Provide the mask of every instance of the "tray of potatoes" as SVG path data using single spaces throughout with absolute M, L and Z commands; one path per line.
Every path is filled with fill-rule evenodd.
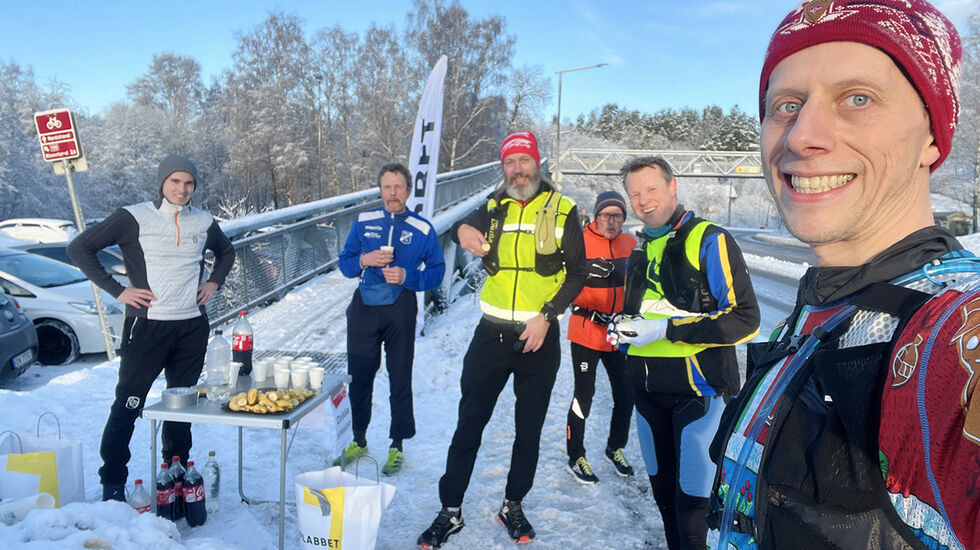
M 312 391 L 305 389 L 293 388 L 282 390 L 277 390 L 273 388 L 263 389 L 253 388 L 246 392 L 242 392 L 232 396 L 228 402 L 222 405 L 223 410 L 238 413 L 267 414 L 286 413 L 313 395 Z

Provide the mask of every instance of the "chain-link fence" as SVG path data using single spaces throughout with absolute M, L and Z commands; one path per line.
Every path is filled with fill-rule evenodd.
M 378 188 L 340 196 L 221 223 L 223 229 L 233 241 L 237 255 L 234 266 L 223 286 L 206 307 L 212 327 L 220 325 L 234 317 L 238 311 L 277 300 L 298 284 L 335 267 L 343 242 L 359 213 L 379 207 L 381 203 Z M 494 162 L 472 168 L 437 175 L 434 224 L 442 232 L 464 215 L 467 211 L 452 207 L 471 197 L 487 192 L 501 180 L 500 163 Z M 447 269 L 452 269 L 454 258 L 447 258 Z

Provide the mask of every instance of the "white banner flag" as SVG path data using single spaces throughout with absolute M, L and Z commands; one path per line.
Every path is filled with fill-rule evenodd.
M 422 95 L 416 119 L 411 148 L 409 163 L 409 170 L 413 178 L 412 191 L 406 203 L 408 209 L 420 215 L 431 222 L 434 211 L 435 186 L 439 160 L 443 104 L 444 79 L 447 68 L 447 57 L 442 55 L 431 71 Z M 416 333 L 420 334 L 424 324 L 424 293 L 417 293 L 418 311 Z
M 431 221 L 433 213 L 436 177 L 439 161 L 439 156 L 442 116 L 444 81 L 447 65 L 447 57 L 442 55 L 431 72 L 423 92 L 418 111 L 413 136 L 409 164 L 409 170 L 413 177 L 413 189 L 407 202 L 407 208 Z

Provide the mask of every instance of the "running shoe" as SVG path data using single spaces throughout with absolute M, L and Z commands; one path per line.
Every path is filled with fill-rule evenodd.
M 390 476 L 399 473 L 403 465 L 405 457 L 404 453 L 398 449 L 394 447 L 390 448 L 388 457 L 381 471 L 383 475 Z
M 368 454 L 368 450 L 366 446 L 362 447 L 355 442 L 352 442 L 349 447 L 345 450 L 344 454 L 346 455 L 346 463 L 350 464 L 360 457 Z M 337 457 L 333 462 L 333 466 L 340 466 L 342 461 L 341 457 Z
M 453 510 L 443 507 L 437 515 L 430 527 L 423 532 L 416 541 L 420 549 L 438 549 L 450 536 L 463 528 L 465 524 L 461 515 L 461 511 L 458 507 Z
M 614 450 L 607 447 L 604 454 L 607 460 L 612 463 L 618 475 L 622 477 L 634 476 L 634 469 L 627 461 L 624 456 L 622 447 Z
M 523 544 L 531 542 L 535 536 L 535 532 L 522 511 L 522 506 L 520 502 L 504 500 L 500 510 L 497 515 L 497 519 L 506 527 L 509 535 L 516 544 Z
M 587 485 L 594 485 L 598 483 L 599 479 L 594 473 L 588 460 L 584 456 L 572 461 L 570 458 L 567 469 L 575 478 L 580 483 Z

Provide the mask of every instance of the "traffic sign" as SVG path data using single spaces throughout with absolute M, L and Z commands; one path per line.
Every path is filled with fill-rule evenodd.
M 77 158 L 82 156 L 77 133 L 73 123 L 73 117 L 68 109 L 57 109 L 35 113 L 34 118 L 44 160 L 50 162 Z

